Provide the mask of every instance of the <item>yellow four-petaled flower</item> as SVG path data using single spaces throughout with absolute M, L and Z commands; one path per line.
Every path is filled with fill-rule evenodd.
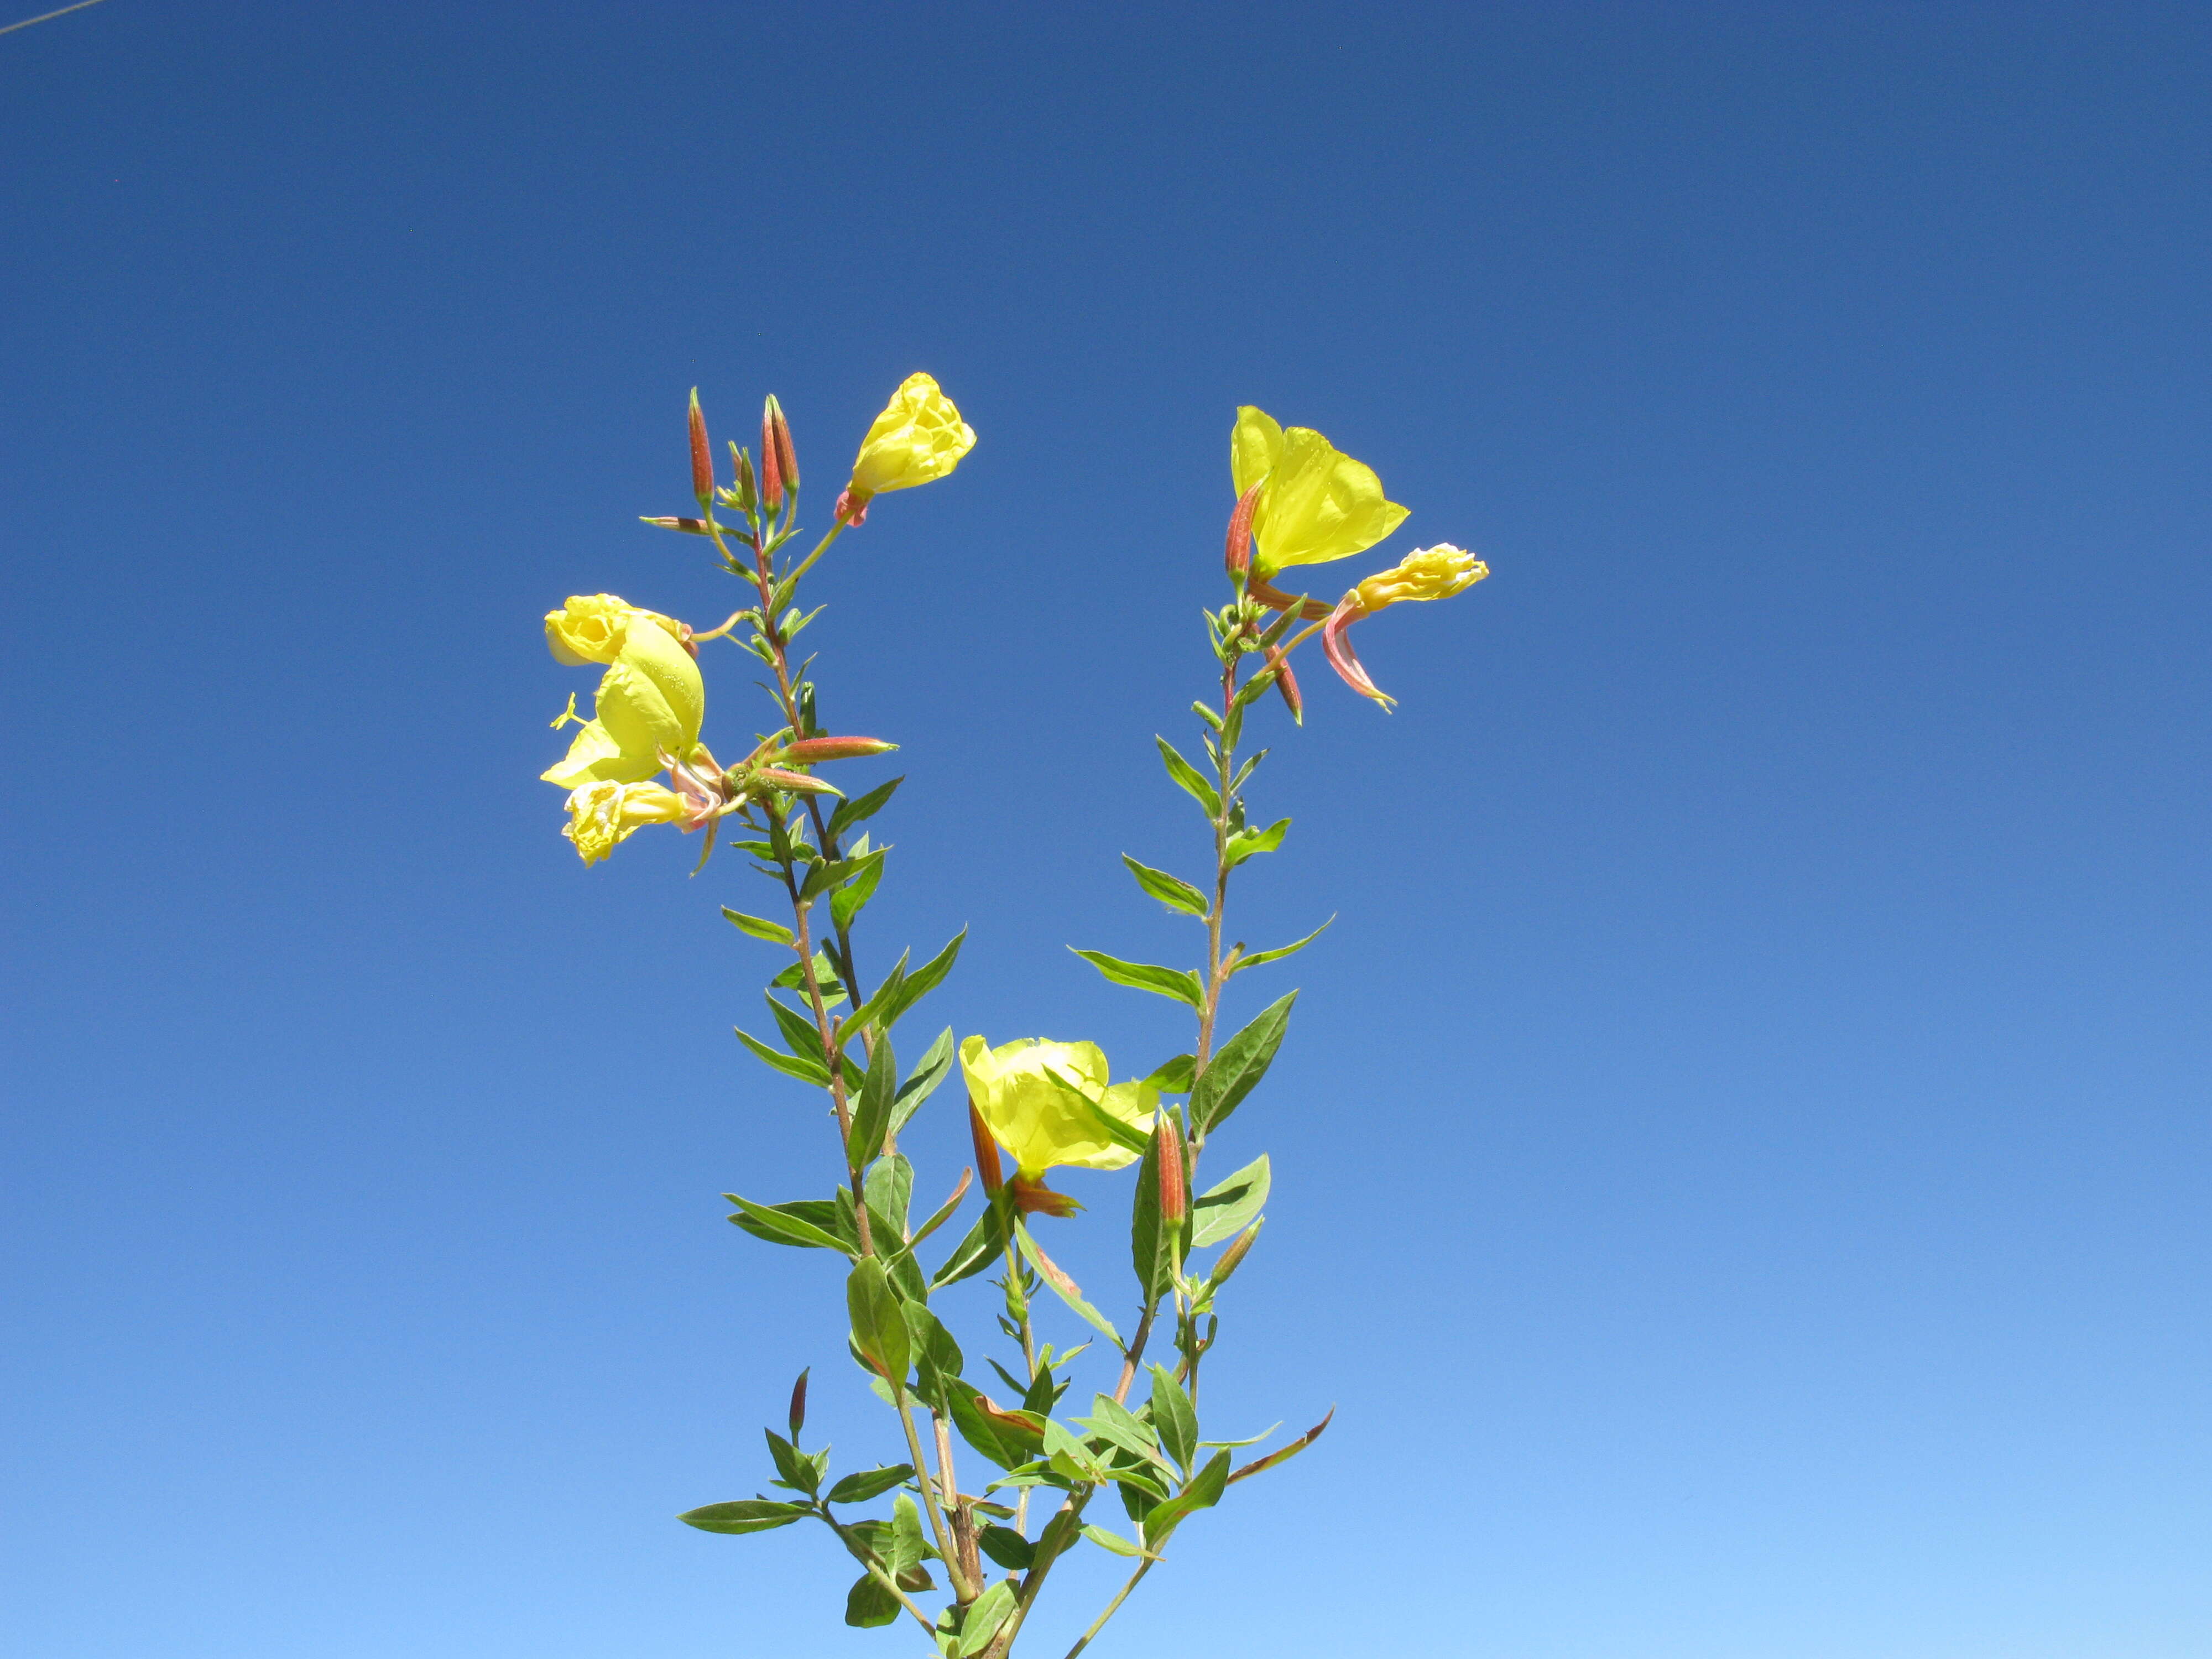
M 972 1103 L 995 1140 L 1016 1158 L 1020 1175 L 1033 1180 L 1056 1165 L 1102 1170 L 1119 1169 L 1139 1155 L 1119 1144 L 1097 1120 L 1099 1114 L 1148 1134 L 1159 1102 L 1157 1090 L 1141 1082 L 1110 1083 L 1107 1059 L 1097 1044 L 1021 1039 L 993 1049 L 981 1035 L 963 1040 L 959 1054 Z

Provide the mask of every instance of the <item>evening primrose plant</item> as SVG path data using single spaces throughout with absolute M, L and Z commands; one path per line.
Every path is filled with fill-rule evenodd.
M 1221 1024 L 1224 994 L 1237 975 L 1283 961 L 1319 936 L 1249 950 L 1228 921 L 1234 872 L 1281 844 L 1290 821 L 1249 822 L 1244 794 L 1267 751 L 1247 752 L 1247 726 L 1269 690 L 1302 720 L 1293 654 L 1310 638 L 1352 690 L 1389 707 L 1353 651 L 1347 630 L 1394 605 L 1454 597 L 1487 574 L 1484 563 L 1450 544 L 1416 550 L 1332 600 L 1311 597 L 1308 568 L 1368 552 L 1406 519 L 1370 470 L 1315 433 L 1242 408 L 1231 430 L 1226 600 L 1204 619 L 1212 664 L 1192 757 L 1156 738 L 1170 780 L 1199 810 L 1212 864 L 1195 882 L 1123 855 L 1140 890 L 1203 930 L 1190 966 L 1151 964 L 1078 949 L 1107 981 L 1182 1004 L 1194 1023 L 1189 1051 L 1121 1078 L 1096 1043 L 941 1032 L 907 1066 L 894 1053 L 901 1021 L 953 970 L 964 933 L 922 963 L 865 963 L 854 938 L 892 850 L 871 836 L 900 779 L 848 797 L 825 771 L 894 746 L 824 727 L 814 684 L 791 647 L 819 612 L 800 603 L 802 580 L 878 496 L 951 476 L 976 436 L 931 377 L 912 375 L 868 428 L 820 541 L 799 552 L 799 474 L 787 418 L 769 397 L 757 453 L 732 444 L 722 483 L 696 392 L 688 416 L 695 515 L 645 520 L 702 540 L 745 591 L 745 605 L 707 631 L 608 593 L 572 597 L 544 618 L 548 647 L 562 665 L 601 671 L 588 718 L 569 703 L 553 726 L 578 728 L 544 778 L 566 792 L 567 836 L 586 866 L 605 859 L 639 830 L 668 826 L 702 836 L 695 875 L 725 843 L 769 896 L 723 915 L 770 959 L 763 1032 L 736 1035 L 762 1064 L 819 1092 L 837 1177 L 821 1195 L 766 1201 L 725 1194 L 744 1233 L 840 1261 L 849 1358 L 896 1424 L 888 1461 L 832 1474 L 830 1449 L 804 1446 L 809 1373 L 793 1385 L 784 1433 L 766 1430 L 767 1492 L 684 1513 L 690 1527 L 733 1535 L 812 1522 L 858 1567 L 842 1613 L 849 1626 L 915 1627 L 944 1659 L 1002 1659 L 1018 1648 L 1058 1562 L 1088 1547 L 1131 1563 L 1125 1582 L 1066 1651 L 1081 1653 L 1198 1513 L 1313 1443 L 1328 1423 L 1240 1464 L 1244 1441 L 1201 1425 L 1200 1382 L 1233 1275 L 1260 1236 L 1272 1173 L 1264 1152 L 1201 1190 L 1201 1159 L 1267 1072 L 1285 1035 L 1294 990 L 1231 1032 Z M 1053 1228 L 1096 1224 L 1048 1179 L 1056 1169 L 1129 1172 L 1125 1190 L 1133 1285 L 1110 1295 L 1085 1292 L 1046 1249 Z M 899 1141 L 916 1112 L 957 1078 L 975 1155 L 934 1209 L 915 1215 L 918 1173 Z M 769 731 L 709 750 L 702 649 L 723 641 L 765 666 Z M 988 1273 L 998 1293 L 992 1325 L 956 1339 L 954 1285 Z

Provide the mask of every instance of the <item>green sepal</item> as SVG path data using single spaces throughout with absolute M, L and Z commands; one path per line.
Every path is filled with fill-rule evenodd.
M 1189 1101 L 1191 1126 L 1196 1133 L 1206 1134 L 1225 1120 L 1267 1072 L 1283 1039 L 1291 1010 L 1298 994 L 1295 990 L 1268 1006 L 1220 1048 L 1194 1085 Z
M 1202 1012 L 1205 1002 L 1203 987 L 1195 973 L 1158 965 L 1130 963 L 1101 952 L 1069 946 L 1073 952 L 1093 965 L 1111 982 L 1152 992 L 1184 1001 Z

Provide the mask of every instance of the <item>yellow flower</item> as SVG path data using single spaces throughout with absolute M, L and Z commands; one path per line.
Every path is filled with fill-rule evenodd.
M 621 653 L 632 622 L 651 622 L 681 643 L 684 635 L 684 625 L 672 618 L 632 606 L 616 595 L 604 594 L 569 597 L 562 611 L 547 613 L 544 620 L 548 645 L 556 659 L 569 666 L 612 663 Z
M 657 783 L 598 781 L 573 790 L 566 804 L 572 820 L 562 830 L 586 865 L 605 859 L 615 847 L 642 825 L 681 821 L 687 811 L 682 796 Z
M 1256 484 L 1262 486 L 1252 518 L 1253 573 L 1261 580 L 1288 566 L 1329 562 L 1364 551 L 1389 536 L 1407 517 L 1407 509 L 1384 498 L 1380 480 L 1371 469 L 1338 451 L 1320 433 L 1304 428 L 1284 428 L 1256 407 L 1243 406 L 1239 410 L 1231 441 L 1232 480 L 1240 497 Z
M 1456 596 L 1488 575 L 1486 564 L 1466 550 L 1447 544 L 1407 554 L 1397 566 L 1367 577 L 1346 595 L 1345 601 L 1367 615 L 1403 600 L 1428 601 Z
M 1107 1058 L 1096 1044 L 1021 1039 L 993 1049 L 977 1035 L 963 1041 L 959 1054 L 972 1102 L 992 1136 L 1016 1158 L 1020 1176 L 1034 1178 L 1056 1164 L 1096 1170 L 1115 1170 L 1135 1161 L 1138 1154 L 1116 1144 L 1092 1115 L 1100 1112 L 1147 1134 L 1159 1101 L 1156 1088 L 1133 1082 L 1109 1085 Z M 1070 1091 L 1091 1103 L 1091 1111 L 1069 1096 Z
M 641 620 L 660 623 L 655 614 L 631 610 L 625 617 L 589 611 L 562 640 L 577 638 L 594 650 L 619 635 L 597 692 L 594 718 L 584 725 L 562 762 L 542 774 L 543 780 L 572 790 L 588 782 L 640 782 L 664 768 L 663 752 L 682 759 L 696 745 L 703 717 L 703 682 L 693 657 L 666 627 L 638 625 Z M 548 617 L 549 641 L 555 636 L 554 619 L 565 612 Z
M 868 501 L 878 494 L 914 487 L 948 475 L 973 446 L 976 435 L 930 375 L 917 373 L 905 380 L 868 431 L 855 461 L 843 503 L 856 523 L 864 514 Z

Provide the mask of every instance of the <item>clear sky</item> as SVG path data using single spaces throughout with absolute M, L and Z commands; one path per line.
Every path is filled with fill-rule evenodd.
M 854 1464 L 892 1453 L 843 1345 L 832 1266 L 736 1233 L 716 1194 L 801 1196 L 831 1178 L 815 1112 L 737 1048 L 769 958 L 717 919 L 742 872 L 665 832 L 586 872 L 560 838 L 547 720 L 585 679 L 547 659 L 537 617 L 573 591 L 718 619 L 732 585 L 635 514 L 686 510 L 683 398 L 738 436 L 769 389 L 790 409 L 816 523 L 870 414 L 909 371 L 935 373 L 981 434 L 954 480 L 883 501 L 823 568 L 819 673 L 831 721 L 904 744 L 875 949 L 971 934 L 928 1029 L 1096 1038 L 1130 1072 L 1183 1046 L 1175 1008 L 1104 987 L 1064 944 L 1152 958 L 1194 945 L 1126 880 L 1119 852 L 1190 871 L 1203 850 L 1152 748 L 1200 690 L 1238 403 L 1325 430 L 1414 510 L 1391 549 L 1457 541 L 1495 571 L 1468 598 L 1365 625 L 1389 717 L 1311 671 L 1304 732 L 1272 716 L 1256 805 L 1297 826 L 1249 890 L 1255 941 L 1341 916 L 1320 946 L 1252 978 L 1304 989 L 1285 1057 L 1220 1149 L 1275 1160 L 1269 1231 L 1238 1282 L 1208 1389 L 1225 1431 L 1339 1416 L 1318 1449 L 1195 1522 L 1097 1651 L 1561 1659 L 2156 1659 L 2212 1652 L 2207 704 L 2212 15 L 2201 7 L 309 6 L 112 0 L 0 39 L 0 545 L 21 616 L 0 659 L 7 721 L 0 1645 L 28 1659 L 888 1654 L 912 1644 L 837 1622 L 849 1565 L 806 1532 L 709 1538 L 671 1518 L 767 1478 L 758 1432 L 812 1363 L 817 1426 Z M 1057 1225 L 1079 1278 L 1110 1275 L 1126 1177 L 1089 1176 L 1093 1224 Z M 911 1140 L 934 1191 L 967 1159 L 948 1093 Z M 708 735 L 749 731 L 741 656 L 718 663 Z M 1071 1632 L 1109 1581 L 1103 1557 L 1045 1623 Z

